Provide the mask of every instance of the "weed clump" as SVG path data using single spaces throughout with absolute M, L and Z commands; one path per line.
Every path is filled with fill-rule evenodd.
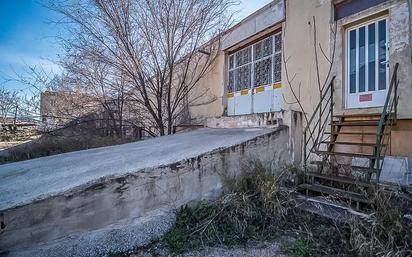
M 375 197 L 375 211 L 370 219 L 365 221 L 361 220 L 355 220 L 350 223 L 350 241 L 352 249 L 356 252 L 357 256 L 374 257 L 372 256 L 393 257 L 408 257 L 412 256 L 412 221 L 405 218 L 403 213 L 412 213 L 412 208 L 408 207 L 408 203 L 402 202 L 396 193 L 388 193 L 380 190 Z
M 166 235 L 165 240 L 171 251 L 178 253 L 201 246 L 207 245 L 212 246 L 217 244 L 232 245 L 243 244 L 250 240 L 256 240 L 267 239 L 275 236 L 275 225 L 280 222 L 281 218 L 286 216 L 288 210 L 294 203 L 293 198 L 290 194 L 295 191 L 285 186 L 289 182 L 287 174 L 291 171 L 287 169 L 276 170 L 269 166 L 258 161 L 254 161 L 243 164 L 241 172 L 240 179 L 233 179 L 226 185 L 230 192 L 215 201 L 202 203 L 195 208 L 184 207 L 179 210 L 177 214 L 177 222 L 173 229 Z
M 266 165 L 256 159 L 243 165 L 240 176 L 236 179 L 227 180 L 228 193 L 215 201 L 202 203 L 195 208 L 183 207 L 177 212 L 177 221 L 173 229 L 169 231 L 165 238 L 166 244 L 173 253 L 181 253 L 191 249 L 206 246 L 224 245 L 228 246 L 241 245 L 251 240 L 270 240 L 275 239 L 281 242 L 285 250 L 292 256 L 300 257 L 313 256 L 348 256 L 370 257 L 374 256 L 389 257 L 407 257 L 412 256 L 412 222 L 407 220 L 403 216 L 405 212 L 412 212 L 412 208 L 404 209 L 406 205 L 393 198 L 394 194 L 386 192 L 380 192 L 376 194 L 374 212 L 369 219 L 355 219 L 348 222 L 336 222 L 301 210 L 294 198 L 295 190 L 294 185 L 300 174 L 298 168 L 275 168 L 270 165 Z

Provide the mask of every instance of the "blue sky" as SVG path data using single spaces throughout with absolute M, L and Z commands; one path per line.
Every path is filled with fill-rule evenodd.
M 16 73 L 22 73 L 27 66 L 41 66 L 50 71 L 59 72 L 59 67 L 54 62 L 61 51 L 56 41 L 56 36 L 60 34 L 59 27 L 51 21 L 56 20 L 60 17 L 55 13 L 42 6 L 47 1 L 37 0 L 0 0 L 0 85 L 1 87 L 5 77 L 10 76 Z M 238 15 L 238 19 L 243 18 L 272 1 L 270 0 L 241 0 L 241 5 L 237 7 L 240 11 Z M 4 87 L 20 90 L 25 88 L 21 85 L 13 82 L 8 82 Z

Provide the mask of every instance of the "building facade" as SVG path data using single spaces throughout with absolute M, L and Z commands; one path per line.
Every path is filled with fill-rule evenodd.
M 365 115 L 381 113 L 388 94 L 395 65 L 399 64 L 397 75 L 398 83 L 397 121 L 390 131 L 388 155 L 412 157 L 412 116 L 412 107 L 408 104 L 412 98 L 411 0 L 354 0 L 350 1 L 336 0 L 276 0 L 246 18 L 227 32 L 223 40 L 221 53 L 212 72 L 205 77 L 193 94 L 208 89 L 203 97 L 196 100 L 190 105 L 190 114 L 193 123 L 222 127 L 241 126 L 269 126 L 281 122 L 286 125 L 293 126 L 293 112 L 305 113 L 301 116 L 303 125 L 298 129 L 303 130 L 320 101 L 321 93 L 334 77 L 333 113 L 337 115 Z M 340 146 L 344 149 L 354 152 L 364 151 L 362 147 L 354 146 Z M 356 136 L 348 139 L 365 140 Z

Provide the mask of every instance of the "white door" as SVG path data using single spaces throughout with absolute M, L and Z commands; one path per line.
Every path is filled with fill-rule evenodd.
M 347 65 L 346 72 L 346 108 L 356 108 L 379 107 L 384 105 L 387 94 L 389 83 L 388 38 L 388 27 L 387 18 L 381 18 L 348 29 L 346 33 L 346 61 Z

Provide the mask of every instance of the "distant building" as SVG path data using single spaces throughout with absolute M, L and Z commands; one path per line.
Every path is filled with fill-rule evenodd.
M 120 113 L 116 105 L 116 101 L 112 99 L 104 100 L 104 102 L 100 99 L 91 96 L 78 94 L 73 92 L 47 91 L 42 93 L 40 102 L 41 124 L 40 128 L 42 132 L 51 131 L 61 131 L 61 133 L 77 133 L 99 135 L 104 136 L 115 135 L 125 137 L 141 138 L 146 135 L 142 130 L 138 123 L 138 117 L 134 115 L 126 108 Z

